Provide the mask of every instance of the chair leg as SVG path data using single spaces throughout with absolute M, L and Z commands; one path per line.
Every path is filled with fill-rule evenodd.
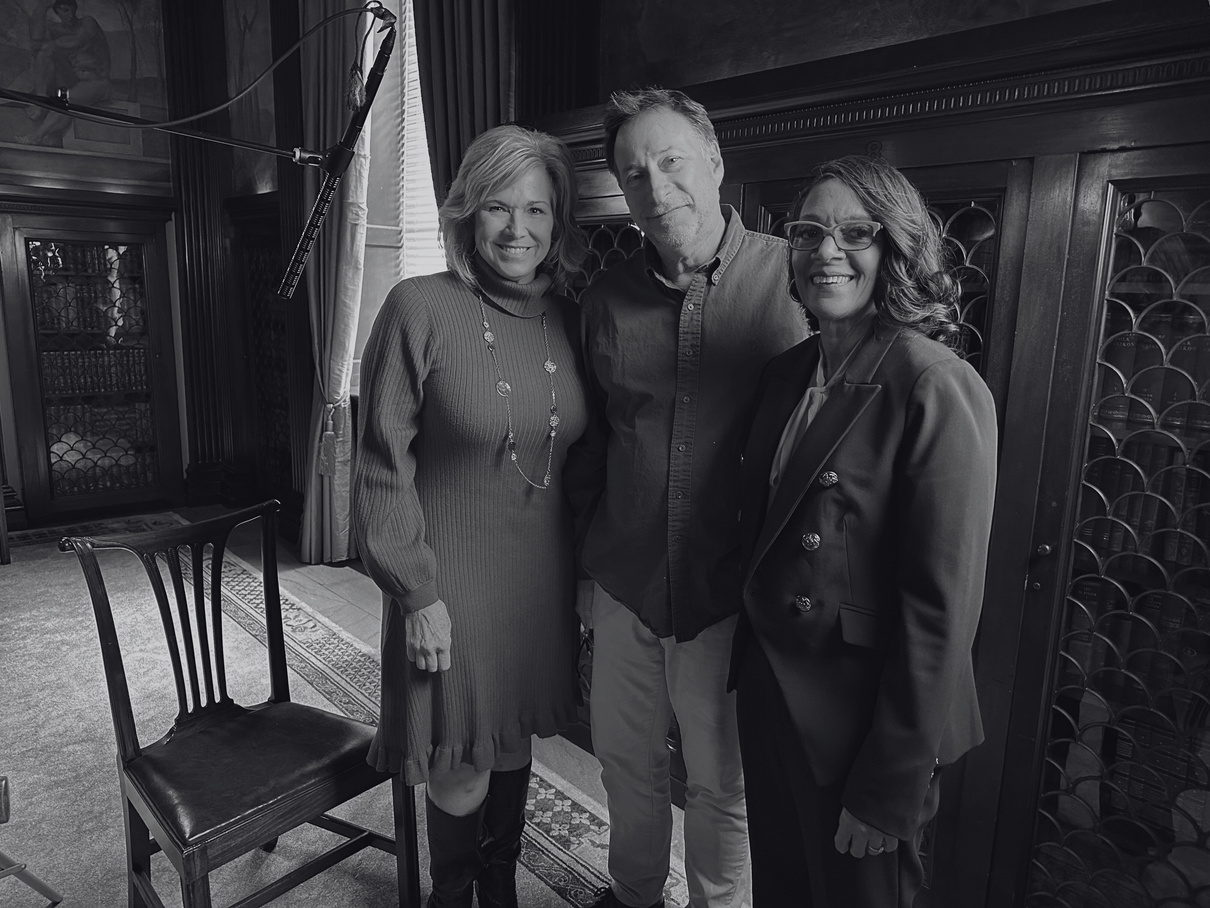
M 395 774 L 392 779 L 398 883 L 400 908 L 420 908 L 421 904 L 417 816 L 414 789 L 404 783 L 402 774 Z
M 196 879 L 191 880 L 181 879 L 181 887 L 183 908 L 212 908 L 211 896 L 208 875 L 204 875 Z
M 4 853 L 0 851 L 0 877 L 11 875 L 27 885 L 44 898 L 48 899 L 51 905 L 57 905 L 64 898 L 55 890 L 30 871 Z
M 128 896 L 128 908 L 151 908 L 135 884 L 136 874 L 142 872 L 150 883 L 152 850 L 150 833 L 146 824 L 128 799 L 123 797 L 123 813 L 126 841 Z

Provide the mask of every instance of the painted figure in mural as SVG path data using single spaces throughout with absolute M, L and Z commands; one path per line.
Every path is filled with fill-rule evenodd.
M 574 303 L 563 293 L 586 251 L 575 217 L 576 187 L 570 153 L 562 142 L 543 133 L 502 125 L 480 135 L 469 147 L 439 213 L 448 272 L 404 280 L 392 289 L 375 321 L 362 360 L 359 439 L 353 488 L 353 509 L 361 560 L 383 593 L 381 716 L 369 759 L 378 769 L 402 772 L 409 786 L 427 781 L 427 832 L 433 888 L 429 908 L 470 908 L 476 892 L 480 908 L 517 908 L 515 879 L 531 770 L 531 736 L 551 736 L 574 720 L 577 696 L 574 531 L 562 476 L 566 450 L 584 431 L 586 413 L 576 340 Z
M 789 284 L 818 333 L 770 362 L 763 375 L 742 465 L 741 533 L 744 565 L 743 602 L 732 659 L 747 796 L 756 908 L 801 904 L 824 908 L 910 908 L 924 878 L 919 850 L 923 831 L 938 809 L 939 774 L 983 738 L 972 664 L 972 647 L 981 609 L 996 476 L 997 424 L 992 396 L 977 372 L 948 346 L 960 334 L 953 318 L 959 291 L 944 262 L 941 238 L 919 192 L 899 171 L 877 158 L 853 156 L 821 164 L 789 210 Z
M 112 88 L 110 77 L 111 65 L 109 44 L 95 17 L 79 15 L 77 0 L 41 0 L 30 20 L 32 94 L 52 97 L 58 89 L 66 89 L 73 104 L 93 106 L 109 98 Z M 26 112 L 39 125 L 31 134 L 16 138 L 23 144 L 59 146 L 72 121 L 71 117 L 31 105 Z
M 663 906 L 673 827 L 667 733 L 675 713 L 688 778 L 684 818 L 685 868 L 691 906 L 736 908 L 746 902 L 747 832 L 734 696 L 725 690 L 728 657 L 739 604 L 738 469 L 744 423 L 763 364 L 807 335 L 806 321 L 786 290 L 786 241 L 746 230 L 736 209 L 719 203 L 724 161 L 706 109 L 680 92 L 653 89 L 613 94 L 604 118 L 606 160 L 644 237 L 641 251 L 604 272 L 582 296 L 583 340 L 592 419 L 583 442 L 569 458 L 568 485 L 577 514 L 585 575 L 577 607 L 594 640 L 590 707 L 593 744 L 608 797 L 610 886 L 597 893 L 596 906 Z

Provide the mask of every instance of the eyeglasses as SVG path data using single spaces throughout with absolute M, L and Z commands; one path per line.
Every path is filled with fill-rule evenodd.
M 792 249 L 800 251 L 815 251 L 827 236 L 831 236 L 840 250 L 849 251 L 858 251 L 870 247 L 882 225 L 872 221 L 848 221 L 830 227 L 808 220 L 787 222 L 784 228 L 786 236 Z

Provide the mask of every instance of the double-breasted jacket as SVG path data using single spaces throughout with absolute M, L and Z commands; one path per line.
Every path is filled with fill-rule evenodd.
M 972 647 L 981 609 L 996 473 L 997 430 L 993 398 L 974 369 L 945 346 L 911 330 L 879 328 L 862 343 L 791 455 L 775 493 L 769 493 L 769 470 L 783 429 L 813 376 L 820 355 L 818 335 L 772 359 L 764 373 L 741 468 L 743 607 L 733 659 L 732 681 L 741 685 L 743 652 L 752 634 L 762 647 L 779 684 L 815 779 L 821 785 L 843 783 L 842 802 L 855 816 L 901 838 L 910 838 L 935 766 L 949 764 L 983 739 L 972 664 Z

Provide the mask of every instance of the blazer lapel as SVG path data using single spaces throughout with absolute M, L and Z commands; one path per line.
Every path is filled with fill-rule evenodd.
M 876 332 L 868 338 L 850 363 L 843 379 L 833 389 L 802 437 L 786 466 L 782 482 L 768 503 L 763 522 L 753 546 L 745 583 L 750 579 L 764 554 L 782 531 L 797 506 L 827 460 L 881 390 L 881 383 L 871 380 L 899 332 L 881 334 Z M 773 436 L 772 445 L 774 449 L 789 413 L 788 409 Z M 766 484 L 772 459 L 771 453 L 764 469 Z M 805 391 L 804 383 L 799 389 L 790 410 Z
M 812 338 L 797 347 L 798 355 L 782 360 L 770 372 L 750 428 L 741 473 L 741 499 L 743 510 L 741 518 L 741 539 L 743 554 L 747 557 L 751 552 L 764 515 L 770 471 L 781 434 L 791 414 L 801 398 L 818 361 L 818 339 Z

